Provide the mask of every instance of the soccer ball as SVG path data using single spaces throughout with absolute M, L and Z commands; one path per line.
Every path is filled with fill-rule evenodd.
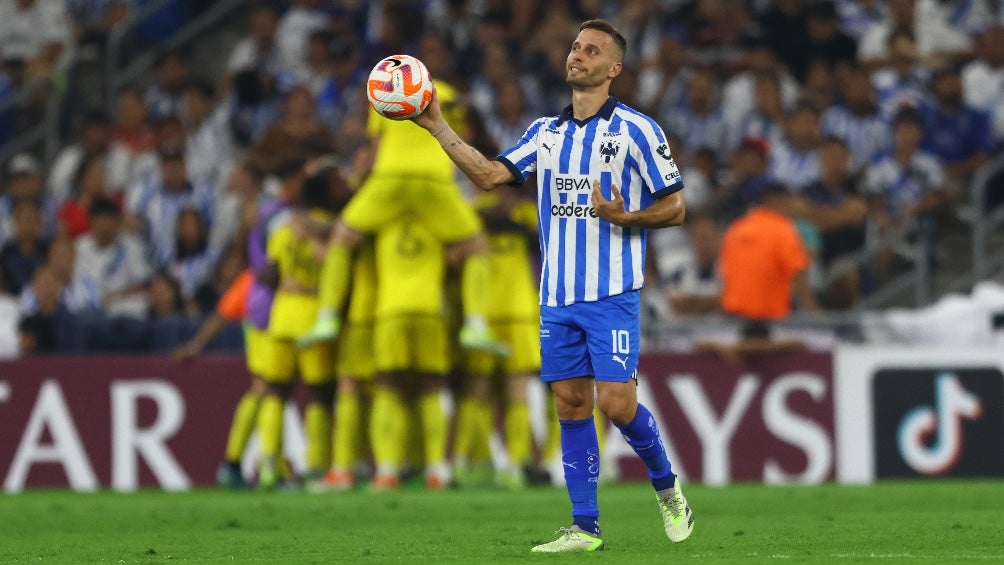
M 392 55 L 378 62 L 370 73 L 367 82 L 367 94 L 370 105 L 383 116 L 395 120 L 405 120 L 413 118 L 425 110 L 433 96 L 433 84 L 427 68 L 419 59 L 408 55 Z

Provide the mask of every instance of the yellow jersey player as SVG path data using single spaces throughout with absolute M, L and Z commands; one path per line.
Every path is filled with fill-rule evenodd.
M 539 317 L 536 276 L 532 270 L 530 250 L 537 232 L 537 211 L 533 202 L 518 197 L 512 188 L 508 187 L 492 193 L 479 195 L 475 202 L 489 235 L 491 285 L 486 313 L 491 331 L 510 351 L 508 358 L 480 351 L 469 351 L 466 368 L 470 379 L 458 408 L 455 451 L 457 478 L 462 482 L 470 464 L 490 465 L 490 461 L 478 461 L 477 453 L 485 454 L 493 424 L 491 397 L 493 378 L 501 378 L 502 382 L 495 382 L 503 392 L 505 400 L 504 434 L 509 465 L 497 477 L 499 484 L 510 488 L 524 485 L 523 467 L 531 462 L 532 440 L 526 394 L 530 378 L 540 370 Z
M 418 412 L 422 433 L 427 486 L 434 489 L 443 488 L 448 478 L 446 463 L 447 420 L 441 402 L 450 361 L 443 295 L 445 259 L 443 246 L 436 237 L 418 222 L 398 221 L 383 228 L 376 237 L 376 260 L 378 287 L 376 302 L 373 352 L 377 372 L 370 429 L 374 457 L 377 467 L 373 488 L 379 490 L 397 487 L 404 458 L 409 412 L 406 397 L 417 397 Z
M 410 121 L 391 121 L 380 116 L 373 111 L 368 124 L 375 158 L 369 177 L 343 213 L 333 232 L 325 261 L 319 317 L 302 344 L 335 339 L 341 327 L 338 312 L 348 292 L 352 250 L 369 235 L 375 234 L 383 225 L 406 218 L 421 224 L 442 243 L 454 247 L 451 251 L 464 259 L 462 290 L 465 315 L 460 340 L 465 347 L 489 350 L 504 354 L 505 350 L 491 335 L 485 319 L 486 289 L 491 284 L 488 272 L 487 243 L 476 214 L 463 197 L 455 181 L 456 169 L 448 157 L 443 154 L 436 139 Z M 458 103 L 456 90 L 441 80 L 436 88 L 445 118 L 459 127 L 463 122 L 464 108 Z M 438 37 L 428 36 L 420 41 L 420 56 L 430 69 L 445 68 L 441 61 L 449 54 Z
M 320 343 L 299 350 L 293 343 L 306 333 L 318 308 L 317 290 L 320 277 L 322 251 L 318 243 L 300 227 L 308 221 L 329 222 L 334 218 L 335 209 L 329 183 L 323 174 L 304 183 L 302 207 L 268 235 L 267 256 L 276 270 L 278 283 L 267 332 L 271 340 L 271 357 L 261 376 L 269 383 L 269 393 L 262 402 L 259 423 L 262 462 L 258 487 L 267 489 L 275 486 L 276 476 L 275 471 L 283 425 L 283 407 L 298 376 L 308 388 L 309 397 L 304 416 L 307 439 L 306 461 L 309 475 L 323 475 L 330 462 L 334 356 L 330 344 Z
M 363 431 L 365 422 L 369 420 L 365 407 L 371 405 L 371 387 L 375 370 L 373 342 L 374 318 L 377 284 L 373 242 L 368 242 L 362 246 L 353 263 L 352 286 L 346 318 L 346 326 L 339 338 L 335 369 L 337 389 L 332 454 L 332 466 L 317 487 L 317 491 L 346 490 L 355 486 L 355 477 L 350 469 L 364 455 L 363 440 L 368 437 Z

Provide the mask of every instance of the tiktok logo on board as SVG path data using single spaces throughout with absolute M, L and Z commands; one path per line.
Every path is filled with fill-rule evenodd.
M 900 453 L 909 465 L 924 475 L 940 475 L 951 469 L 958 459 L 963 447 L 964 438 L 962 432 L 964 419 L 979 420 L 983 411 L 980 398 L 965 389 L 954 374 L 945 372 L 937 376 L 935 383 L 935 405 L 918 406 L 909 412 L 901 422 L 898 432 L 898 445 Z M 931 436 L 935 439 L 930 443 Z
M 935 368 L 929 369 L 880 369 L 872 380 L 875 423 L 875 454 L 876 472 L 879 477 L 932 476 L 1004 476 L 1004 375 L 997 368 Z

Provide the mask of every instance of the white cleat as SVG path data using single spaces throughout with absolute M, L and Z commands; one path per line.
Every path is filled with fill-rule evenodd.
M 600 537 L 586 532 L 577 526 L 574 525 L 569 528 L 561 528 L 557 531 L 562 534 L 557 540 L 544 544 L 539 545 L 532 548 L 530 552 L 556 553 L 567 552 L 589 552 L 603 550 L 605 545 Z
M 694 515 L 682 492 L 679 479 L 677 479 L 673 488 L 657 492 L 657 498 L 667 537 L 674 543 L 678 543 L 687 539 L 693 531 L 694 523 Z

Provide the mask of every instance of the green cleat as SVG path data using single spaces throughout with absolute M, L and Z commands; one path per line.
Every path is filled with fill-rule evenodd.
M 334 341 L 338 337 L 340 330 L 340 322 L 338 318 L 333 316 L 319 316 L 313 325 L 304 336 L 296 340 L 296 346 L 302 349 L 321 342 L 327 342 Z
M 261 463 L 259 470 L 257 488 L 263 491 L 270 491 L 275 490 L 279 482 L 279 478 L 274 460 L 271 457 L 263 459 Z
M 657 492 L 657 498 L 667 537 L 674 543 L 682 542 L 690 536 L 694 525 L 694 515 L 682 492 L 679 479 L 677 479 L 673 488 Z
M 507 358 L 509 354 L 509 349 L 507 345 L 495 339 L 495 338 L 487 328 L 479 328 L 469 325 L 465 325 L 460 329 L 459 339 L 460 343 L 464 348 L 484 351 Z
M 604 546 L 603 540 L 599 536 L 588 533 L 574 525 L 569 528 L 561 528 L 557 531 L 562 534 L 557 540 L 544 544 L 533 547 L 530 552 L 541 553 L 582 552 L 589 552 L 603 550 Z

